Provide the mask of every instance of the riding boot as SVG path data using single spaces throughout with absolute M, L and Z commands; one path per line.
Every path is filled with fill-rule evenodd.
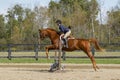
M 63 40 L 65 47 L 66 45 L 66 41 L 63 37 L 62 41 Z

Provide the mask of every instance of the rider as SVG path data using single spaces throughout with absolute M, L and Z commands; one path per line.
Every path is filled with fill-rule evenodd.
M 61 39 L 63 40 L 65 45 L 66 45 L 66 39 L 69 35 L 70 37 L 71 32 L 70 28 L 64 27 L 64 25 L 62 25 L 62 21 L 61 20 L 57 20 L 56 22 L 58 26 L 60 31 L 63 33 L 64 33 L 64 37 Z

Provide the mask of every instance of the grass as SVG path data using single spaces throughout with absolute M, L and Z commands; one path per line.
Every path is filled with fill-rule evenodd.
M 0 58 L 0 63 L 53 63 L 54 61 L 54 59 L 50 59 L 48 60 L 44 58 L 38 59 L 38 61 L 34 60 L 36 59 L 30 58 L 12 58 L 12 60 L 8 60 L 7 58 Z M 91 62 L 89 58 L 67 58 L 67 60 L 66 61 L 62 61 L 62 63 L 70 63 L 83 64 L 91 64 Z M 111 58 L 107 59 L 103 58 L 104 59 L 95 59 L 98 65 L 99 64 L 120 64 L 120 58 Z
M 95 56 L 120 56 L 120 52 L 95 52 Z M 34 56 L 35 54 L 35 52 L 12 52 L 12 56 Z M 80 51 L 81 52 L 77 51 L 73 51 L 75 52 L 66 52 L 66 55 L 69 56 L 86 56 L 86 54 L 84 52 Z M 0 52 L 0 56 L 7 56 L 8 54 L 8 52 Z M 38 55 L 41 56 L 46 56 L 45 52 L 39 52 Z M 54 52 L 50 51 L 52 52 L 49 52 L 49 56 L 54 56 Z

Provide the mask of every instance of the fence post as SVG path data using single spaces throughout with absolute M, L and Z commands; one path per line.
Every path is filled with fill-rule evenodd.
M 35 46 L 35 59 L 38 60 L 38 44 L 33 45 Z
M 11 60 L 11 44 L 6 45 L 8 46 L 8 59 Z

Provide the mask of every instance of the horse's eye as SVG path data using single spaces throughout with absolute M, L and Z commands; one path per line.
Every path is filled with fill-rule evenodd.
M 41 32 L 40 36 L 42 39 L 43 36 Z
M 41 35 L 42 36 L 44 36 L 43 32 Z

